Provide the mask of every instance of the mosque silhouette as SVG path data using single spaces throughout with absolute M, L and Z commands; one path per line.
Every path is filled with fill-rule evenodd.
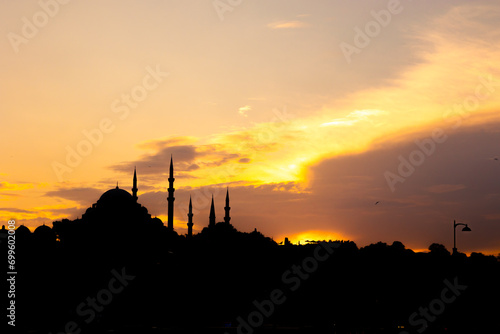
M 54 231 L 60 241 L 64 243 L 69 239 L 74 242 L 75 236 L 91 238 L 95 231 L 99 231 L 100 238 L 107 241 L 117 239 L 117 233 L 120 234 L 121 241 L 126 240 L 129 233 L 129 238 L 134 238 L 136 234 L 127 232 L 138 230 L 149 235 L 162 235 L 166 237 L 179 236 L 174 229 L 174 204 L 175 198 L 173 157 L 171 157 L 169 171 L 169 182 L 167 202 L 168 207 L 167 222 L 166 227 L 160 218 L 150 216 L 147 208 L 138 203 L 138 185 L 137 172 L 134 167 L 132 194 L 118 186 L 103 193 L 100 198 L 85 211 L 81 218 L 72 221 L 65 219 L 61 221 L 54 222 Z M 229 189 L 227 189 L 224 208 L 225 214 L 223 222 L 216 223 L 214 200 L 213 195 L 211 205 L 208 226 L 204 228 L 203 233 L 210 233 L 210 230 L 235 230 L 230 221 Z M 193 238 L 193 219 L 192 202 L 190 197 L 186 238 Z M 51 229 L 44 225 L 36 229 Z

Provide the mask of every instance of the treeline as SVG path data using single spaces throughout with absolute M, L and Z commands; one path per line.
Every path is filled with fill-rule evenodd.
M 216 231 L 206 230 L 190 239 L 173 233 L 167 233 L 160 238 L 131 231 L 126 240 L 100 239 L 87 236 L 76 244 L 63 244 L 45 228 L 45 236 L 26 235 L 18 238 L 17 322 L 22 329 L 37 333 L 52 332 L 97 333 L 112 330 L 119 332 L 193 332 L 247 333 L 291 331 L 316 333 L 320 331 L 335 333 L 363 332 L 367 333 L 442 332 L 451 333 L 467 330 L 471 333 L 500 330 L 497 320 L 500 309 L 500 263 L 498 258 L 477 253 L 452 255 L 443 245 L 431 244 L 428 253 L 415 253 L 397 241 L 389 245 L 381 242 L 360 248 L 353 241 L 311 242 L 307 244 L 281 246 L 258 232 L 245 233 L 223 228 Z

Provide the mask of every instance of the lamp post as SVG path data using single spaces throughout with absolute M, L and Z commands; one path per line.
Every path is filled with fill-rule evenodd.
M 466 226 L 462 229 L 462 231 L 466 232 L 470 232 L 471 230 L 468 226 L 467 224 L 461 223 L 456 223 L 455 219 L 454 222 L 454 240 L 453 255 L 457 254 L 456 241 L 456 227 L 460 225 Z

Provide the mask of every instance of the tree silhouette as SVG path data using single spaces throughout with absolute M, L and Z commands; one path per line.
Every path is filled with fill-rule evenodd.
M 428 248 L 430 252 L 432 255 L 441 256 L 448 256 L 452 254 L 446 249 L 446 248 L 444 245 L 436 243 L 432 243 Z

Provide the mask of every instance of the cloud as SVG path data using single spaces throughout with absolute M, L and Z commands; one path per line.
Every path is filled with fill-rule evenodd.
M 21 209 L 16 208 L 4 207 L 5 208 L 0 208 L 0 211 L 14 212 L 19 213 L 34 213 L 34 211 Z
M 22 195 L 18 194 L 11 193 L 7 193 L 1 192 L 3 193 L 0 193 L 1 196 L 8 197 L 19 197 Z
M 343 118 L 339 118 L 335 119 L 330 122 L 324 123 L 320 125 L 321 127 L 330 126 L 352 126 L 359 122 L 364 121 L 368 122 L 373 125 L 378 126 L 384 123 L 375 123 L 370 116 L 387 115 L 388 112 L 381 110 L 355 110 L 347 115 L 347 116 Z
M 165 140 L 148 144 L 147 146 L 153 153 L 144 154 L 134 161 L 124 162 L 110 166 L 111 169 L 131 175 L 136 166 L 139 175 L 168 175 L 171 157 L 173 157 L 175 165 L 176 171 L 188 171 L 197 156 L 197 147 L 194 145 L 171 145 L 175 142 L 171 140 Z
M 358 122 L 360 120 L 356 120 L 352 119 L 351 120 L 344 118 L 337 118 L 339 119 L 335 119 L 330 122 L 325 123 L 321 124 L 321 127 L 330 126 L 352 126 Z
M 46 192 L 45 196 L 51 197 L 55 197 L 76 202 L 81 206 L 86 207 L 97 201 L 97 200 L 103 192 L 101 189 L 92 188 L 88 187 L 79 187 L 75 188 L 61 188 L 54 190 Z
M 307 26 L 309 25 L 304 22 L 300 21 L 276 21 L 278 22 L 273 22 L 268 24 L 267 26 L 272 29 L 289 29 L 302 28 Z
M 238 113 L 243 116 L 245 117 L 249 117 L 248 116 L 247 112 L 251 110 L 251 106 L 247 105 L 244 106 L 239 108 Z
M 5 190 L 22 190 L 31 189 L 35 187 L 36 186 L 32 183 L 26 183 L 26 182 L 14 184 L 15 183 L 4 182 L 0 182 L 0 189 Z
M 461 184 L 455 184 L 457 185 L 451 184 L 442 184 L 438 185 L 435 185 L 427 188 L 428 191 L 432 193 L 444 193 L 456 191 L 461 190 L 466 188 L 465 185 Z
M 127 174 L 132 175 L 134 168 L 137 167 L 137 172 L 140 183 L 160 185 L 167 180 L 168 176 L 171 156 L 173 158 L 175 174 L 179 179 L 189 179 L 197 184 L 206 180 L 213 179 L 217 172 L 218 168 L 225 168 L 224 166 L 238 162 L 238 159 L 244 158 L 243 153 L 237 152 L 225 144 L 219 143 L 180 145 L 175 144 L 184 142 L 183 139 L 179 140 L 175 138 L 169 138 L 156 141 L 150 141 L 143 145 L 138 146 L 149 150 L 151 152 L 142 155 L 137 159 L 133 161 L 128 161 L 113 165 L 109 167 L 113 170 Z M 192 141 L 191 136 L 188 141 Z
M 150 150 L 150 149 L 155 151 L 165 147 L 171 146 L 175 146 L 190 145 L 195 143 L 199 140 L 195 137 L 189 136 L 178 136 L 174 137 L 159 139 L 144 141 L 138 144 L 137 147 L 144 150 Z
M 494 252 L 499 249 L 496 240 L 490 236 L 500 234 L 500 211 L 498 206 L 500 183 L 497 162 L 486 159 L 498 151 L 496 143 L 500 142 L 500 122 L 489 125 L 478 125 L 447 133 L 448 139 L 443 143 L 437 145 L 434 152 L 430 155 L 410 173 L 404 177 L 404 182 L 397 183 L 395 192 L 391 192 L 384 174 L 388 171 L 398 174 L 398 169 L 401 163 L 400 156 L 408 160 L 412 153 L 419 149 L 413 140 L 426 138 L 426 132 L 393 144 L 387 142 L 362 153 L 335 157 L 323 161 L 311 168 L 312 181 L 309 187 L 311 192 L 306 195 L 304 203 L 296 202 L 297 206 L 309 209 L 314 216 L 315 228 L 336 231 L 351 238 L 361 245 L 381 240 L 389 242 L 399 240 L 412 248 L 426 248 L 433 242 L 441 243 L 451 248 L 449 237 L 454 219 L 469 223 L 475 233 L 474 237 L 462 242 L 461 249 L 467 251 L 483 251 Z M 332 217 L 330 224 L 325 217 Z
M 434 127 L 437 122 L 442 122 L 445 112 L 475 93 L 474 89 L 480 82 L 480 78 L 491 74 L 495 79 L 500 71 L 496 61 L 500 55 L 496 43 L 499 39 L 491 25 L 494 12 L 480 6 L 469 12 L 470 7 L 459 6 L 453 9 L 430 18 L 425 28 L 408 29 L 403 37 L 409 48 L 396 56 L 407 53 L 410 48 L 419 57 L 418 62 L 414 59 L 393 71 L 388 71 L 385 61 L 378 62 L 375 71 L 380 71 L 376 84 L 368 82 L 370 89 L 352 89 L 353 93 L 325 104 L 324 108 L 285 122 L 271 114 L 268 122 L 255 124 L 249 128 L 218 134 L 204 139 L 204 143 L 210 147 L 217 145 L 217 151 L 206 155 L 201 154 L 199 141 L 180 140 L 168 142 L 156 142 L 157 147 L 147 146 L 153 151 L 151 157 L 143 156 L 136 160 L 152 162 L 161 157 L 160 148 L 167 146 L 195 150 L 196 158 L 178 168 L 199 178 L 200 182 L 216 171 L 210 167 L 228 166 L 240 159 L 252 159 L 252 164 L 238 164 L 231 173 L 232 181 L 245 179 L 250 183 L 300 181 L 303 177 L 301 170 L 322 159 L 354 152 L 362 152 L 371 148 L 374 141 L 382 137 L 381 146 L 391 142 L 397 132 L 407 134 L 410 130 Z M 466 115 L 471 115 L 491 113 L 500 105 L 498 94 L 491 94 L 488 99 L 480 101 L 480 106 Z M 167 153 L 159 166 L 142 166 L 141 170 L 152 178 L 156 175 L 165 175 L 169 157 Z M 239 154 L 237 159 L 227 158 L 221 162 L 216 155 Z M 454 29 L 459 22 L 471 28 L 458 33 Z M 218 163 L 211 166 L 203 163 L 213 157 Z M 126 173 L 131 173 L 134 165 L 125 163 Z M 339 74 L 339 78 L 351 78 L 352 67 L 348 74 Z M 197 170 L 188 171 L 192 163 L 201 167 Z M 375 45 L 366 48 L 366 54 L 373 53 Z M 242 116 L 248 115 L 246 104 L 241 111 Z M 488 22 L 481 22 L 482 14 L 487 14 Z M 486 116 L 481 116 L 480 122 L 486 122 Z M 338 66 L 341 73 L 345 66 Z M 461 43 L 462 38 L 467 42 Z
M 50 214 L 51 218 L 53 216 L 58 217 L 52 220 L 58 219 L 62 219 L 65 218 L 74 219 L 78 217 L 81 217 L 87 208 L 91 206 L 89 203 L 88 205 L 84 205 L 79 207 L 65 207 L 59 208 L 45 209 L 46 212 Z M 95 198 L 94 202 L 97 201 L 98 197 L 96 198 Z
M 40 224 L 51 222 L 58 219 L 67 218 L 75 218 L 83 213 L 84 208 L 77 206 L 69 206 L 66 204 L 58 204 L 56 205 L 49 205 L 37 207 L 33 207 L 28 210 L 11 207 L 0 209 L 0 219 L 5 220 L 14 219 L 18 225 L 24 224 L 31 227 L 27 224 L 34 223 L 30 226 L 42 225 Z

